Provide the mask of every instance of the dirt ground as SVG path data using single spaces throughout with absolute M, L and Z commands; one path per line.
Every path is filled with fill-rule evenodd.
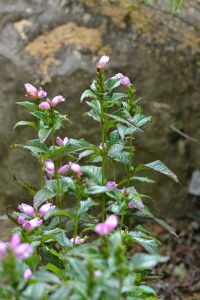
M 157 291 L 157 295 L 163 300 L 200 300 L 200 216 L 191 216 L 185 219 L 172 220 L 168 220 L 168 222 L 175 230 L 179 238 L 177 238 L 169 234 L 158 225 L 152 224 L 148 226 L 148 230 L 161 240 L 162 244 L 161 249 L 161 254 L 169 257 L 168 262 L 159 266 L 156 270 L 156 273 L 161 276 L 161 279 L 152 283 L 153 288 Z

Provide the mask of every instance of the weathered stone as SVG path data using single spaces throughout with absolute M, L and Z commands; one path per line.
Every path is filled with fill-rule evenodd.
M 59 107 L 63 112 L 68 114 L 72 122 L 67 125 L 63 135 L 77 138 L 82 137 L 100 144 L 96 128 L 92 120 L 79 118 L 87 106 L 79 103 L 80 95 L 89 85 L 95 74 L 95 65 L 101 55 L 106 54 L 111 56 L 108 71 L 108 75 L 121 72 L 129 76 L 134 83 L 137 90 L 137 96 L 143 98 L 141 103 L 144 108 L 144 112 L 153 116 L 152 124 L 146 129 L 144 134 L 136 137 L 135 144 L 138 151 L 136 155 L 136 161 L 146 163 L 158 159 L 162 160 L 173 171 L 177 174 L 182 185 L 178 185 L 161 175 L 156 176 L 159 185 L 143 186 L 138 186 L 141 192 L 151 194 L 155 200 L 154 205 L 159 214 L 178 215 L 185 215 L 192 207 L 187 189 L 193 169 L 199 168 L 200 152 L 196 144 L 184 138 L 172 130 L 169 126 L 173 125 L 194 138 L 198 138 L 200 132 L 199 105 L 199 96 L 200 92 L 199 81 L 200 74 L 196 63 L 199 59 L 200 38 L 198 29 L 200 16 L 199 0 L 187 1 L 181 14 L 174 16 L 162 6 L 154 8 L 141 4 L 140 9 L 136 9 L 139 2 L 134 1 L 134 9 L 126 9 L 127 2 L 122 0 L 122 4 L 112 4 L 106 0 L 97 2 L 93 0 L 74 1 L 70 0 L 28 0 L 2 0 L 0 4 L 1 19 L 0 17 L 0 126 L 1 145 L 0 149 L 1 173 L 0 189 L 1 213 L 8 203 L 15 207 L 17 203 L 31 201 L 31 197 L 16 184 L 13 179 L 13 173 L 20 179 L 36 186 L 38 185 L 37 173 L 39 169 L 27 151 L 9 148 L 11 144 L 25 142 L 26 136 L 35 138 L 34 130 L 29 128 L 17 128 L 14 132 L 13 128 L 16 122 L 22 119 L 32 119 L 23 108 L 16 106 L 15 102 L 24 99 L 24 83 L 28 82 L 36 86 L 43 85 L 44 90 L 47 90 L 50 97 L 60 94 L 67 98 L 66 102 Z

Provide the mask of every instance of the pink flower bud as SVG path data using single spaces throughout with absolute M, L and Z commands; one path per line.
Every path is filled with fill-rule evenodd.
M 67 137 L 66 136 L 63 140 L 59 137 L 56 137 L 56 141 L 57 145 L 61 146 L 65 146 L 68 142 L 69 141 Z
M 44 204 L 44 205 L 40 207 L 39 212 L 39 214 L 43 216 L 50 210 L 56 207 L 55 206 L 55 205 L 50 204 L 52 203 L 46 203 L 48 204 Z
M 76 236 L 75 239 L 75 244 L 77 244 L 84 243 L 84 239 L 82 239 L 78 236 Z M 70 241 L 74 243 L 74 238 L 71 238 Z
M 14 249 L 16 246 L 20 244 L 21 240 L 20 235 L 17 233 L 15 233 L 11 238 L 10 243 L 10 247 Z
M 59 167 L 58 173 L 62 175 L 63 174 L 67 172 L 69 168 L 69 164 L 67 164 L 65 165 L 60 168 Z
M 100 143 L 101 144 L 97 147 L 100 149 L 103 149 L 102 143 Z M 104 147 L 105 149 L 107 145 L 105 144 L 107 143 L 104 143 Z
M 117 78 L 122 79 L 121 82 L 121 84 L 126 85 L 130 85 L 130 81 L 129 78 L 120 73 L 116 73 L 118 74 L 114 74 L 116 75 L 111 78 Z
M 19 216 L 18 219 L 18 224 L 22 225 L 24 223 L 25 219 L 23 216 Z
M 113 181 L 109 181 L 105 184 L 107 185 L 105 186 L 111 189 L 114 189 L 119 185 L 117 184 Z
M 0 241 L 0 258 L 4 257 L 7 253 L 7 245 L 2 241 Z
M 26 269 L 23 275 L 23 279 L 26 280 L 31 276 L 32 276 L 32 272 L 30 268 L 29 268 L 27 269 Z
M 41 102 L 38 107 L 41 109 L 46 110 L 50 110 L 51 108 L 50 104 L 49 103 L 45 101 L 46 102 Z
M 32 246 L 28 243 L 24 243 L 17 245 L 13 250 L 14 255 L 18 258 L 25 259 L 27 258 L 34 252 Z
M 97 69 L 101 69 L 101 68 L 105 67 L 105 66 L 109 60 L 109 57 L 105 55 L 103 55 L 100 59 L 96 67 Z
M 45 172 L 51 175 L 52 176 L 54 176 L 54 164 L 52 160 L 51 159 L 47 159 L 44 163 L 44 167 L 43 168 L 44 172 Z
M 42 220 L 38 218 L 35 218 L 29 221 L 24 221 L 24 224 L 23 222 L 22 227 L 26 230 L 30 232 L 31 231 L 35 228 L 41 225 L 43 221 Z
M 41 98 L 39 99 L 46 97 L 47 95 L 47 93 L 45 91 L 44 92 L 40 86 L 38 89 L 38 98 Z
M 25 85 L 26 93 L 27 93 L 26 95 L 33 99 L 36 99 L 37 97 L 38 92 L 36 88 L 30 84 L 28 83 L 26 84 Z
M 128 207 L 131 208 L 137 208 L 134 202 L 133 201 L 129 201 L 128 203 Z
M 102 236 L 106 235 L 111 231 L 116 228 L 118 224 L 118 220 L 116 216 L 115 215 L 111 215 L 102 223 L 97 224 L 94 230 L 95 230 L 95 232 Z
M 65 101 L 65 97 L 64 99 L 60 94 L 59 96 L 55 96 L 51 101 L 51 106 L 54 107 L 59 103 Z
M 26 214 L 31 216 L 31 215 L 35 214 L 35 211 L 33 207 L 29 205 L 23 203 L 20 205 L 18 205 L 18 208 L 21 212 L 26 213 Z
M 77 174 L 83 174 L 81 172 L 81 168 L 79 164 L 75 163 L 71 163 L 71 161 L 69 164 L 72 171 Z

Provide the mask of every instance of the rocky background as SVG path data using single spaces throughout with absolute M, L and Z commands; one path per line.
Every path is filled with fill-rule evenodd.
M 136 138 L 135 143 L 137 149 L 136 162 L 146 163 L 160 159 L 177 175 L 181 183 L 181 186 L 161 175 L 151 177 L 157 180 L 158 185 L 142 185 L 140 191 L 151 195 L 154 200 L 149 202 L 158 216 L 183 217 L 189 213 L 193 213 L 199 205 L 198 195 L 200 180 L 198 176 L 191 182 L 192 174 L 200 168 L 200 106 L 200 69 L 197 64 L 200 59 L 200 0 L 187 0 L 180 14 L 172 15 L 168 7 L 157 5 L 148 6 L 139 1 L 120 1 L 70 0 L 0 0 L 0 135 L 1 139 L 0 152 L 1 169 L 0 190 L 1 214 L 4 214 L 5 208 L 8 204 L 15 207 L 22 202 L 32 201 L 30 196 L 12 180 L 14 173 L 21 180 L 37 186 L 37 173 L 38 167 L 34 159 L 24 150 L 11 148 L 11 144 L 23 142 L 28 138 L 35 138 L 34 131 L 27 127 L 13 128 L 18 121 L 31 119 L 26 110 L 14 103 L 25 99 L 24 83 L 28 82 L 36 86 L 42 86 L 51 98 L 61 93 L 67 101 L 58 108 L 68 115 L 72 122 L 68 124 L 62 136 L 77 138 L 83 137 L 99 145 L 98 130 L 95 123 L 88 119 L 82 119 L 81 115 L 86 107 L 79 101 L 81 93 L 87 89 L 95 75 L 95 65 L 102 54 L 111 56 L 107 71 L 108 77 L 120 71 L 127 75 L 134 82 L 138 98 L 143 98 L 141 103 L 145 114 L 154 116 L 152 122 L 145 130 L 144 134 Z M 176 130 L 181 130 L 187 137 L 179 135 Z

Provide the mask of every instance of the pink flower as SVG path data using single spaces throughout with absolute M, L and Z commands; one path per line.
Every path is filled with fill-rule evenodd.
M 128 203 L 128 207 L 131 208 L 137 208 L 137 207 L 133 201 L 129 201 Z
M 107 185 L 105 186 L 111 189 L 114 189 L 119 185 L 117 184 L 113 181 L 109 181 L 105 184 Z
M 20 205 L 18 205 L 18 209 L 22 212 L 27 214 L 28 215 L 33 216 L 31 215 L 35 214 L 35 209 L 31 206 L 23 203 Z
M 97 224 L 94 230 L 95 230 L 95 232 L 102 236 L 106 235 L 111 231 L 116 228 L 118 224 L 118 220 L 116 216 L 115 215 L 111 215 L 102 223 Z
M 23 216 L 19 216 L 18 219 L 18 224 L 22 225 L 24 223 L 25 219 Z
M 0 258 L 4 257 L 7 253 L 7 246 L 4 242 L 0 240 Z
M 57 145 L 61 146 L 65 146 L 68 142 L 69 141 L 67 137 L 66 136 L 63 140 L 59 137 L 56 137 L 56 141 Z
M 26 280 L 31 276 L 32 276 L 32 272 L 30 268 L 29 268 L 27 269 L 26 269 L 23 275 L 23 279 Z
M 69 168 L 69 164 L 67 164 L 65 165 L 60 168 L 59 168 L 58 172 L 59 174 L 63 174 L 67 172 Z
M 46 102 L 41 102 L 38 107 L 41 109 L 46 110 L 50 110 L 51 108 L 50 104 L 49 103 L 45 101 Z
M 51 106 L 54 107 L 59 103 L 65 101 L 65 98 L 64 98 L 60 95 L 56 96 L 51 100 Z
M 23 259 L 26 258 L 28 258 L 33 252 L 34 251 L 31 245 L 27 243 L 21 243 L 21 239 L 19 234 L 17 233 L 15 233 L 11 238 L 9 246 L 15 256 L 15 257 Z M 7 254 L 7 247 L 5 243 L 1 241 L 0 242 L 0 258 L 1 258 Z
M 81 172 L 81 168 L 79 164 L 71 162 L 69 162 L 69 165 L 72 171 L 77 174 L 83 174 Z
M 48 204 L 44 204 L 44 205 L 40 207 L 39 212 L 39 214 L 43 216 L 49 211 L 54 208 L 55 208 L 55 205 L 50 204 L 52 203 L 46 203 Z
M 102 275 L 102 271 L 98 269 L 97 270 L 96 269 L 94 273 L 95 277 L 100 277 Z
M 117 78 L 122 79 L 121 82 L 121 84 L 126 85 L 130 85 L 130 81 L 129 78 L 120 73 L 116 73 L 118 74 L 114 74 L 116 75 L 111 78 Z
M 38 218 L 35 218 L 29 221 L 25 220 L 23 224 L 22 223 L 22 227 L 26 230 L 30 232 L 31 231 L 35 228 L 41 225 L 43 221 L 44 220 L 42 220 Z
M 31 84 L 27 83 L 28 84 L 25 84 L 26 93 L 27 93 L 26 95 L 33 99 L 36 99 L 38 94 L 38 93 L 37 89 L 33 86 Z
M 77 244 L 84 243 L 84 239 L 82 239 L 78 236 L 76 236 L 75 239 L 75 244 Z M 74 238 L 71 238 L 70 241 L 74 243 Z
M 43 168 L 44 172 L 45 172 L 51 175 L 52 176 L 54 176 L 54 164 L 52 160 L 51 159 L 47 159 L 44 163 L 44 167 Z
M 40 86 L 38 89 L 38 98 L 41 98 L 39 99 L 46 97 L 47 95 L 47 93 L 45 91 L 44 92 Z
M 101 144 L 97 147 L 100 149 L 103 149 L 102 143 L 100 143 Z M 106 143 L 104 143 L 104 148 L 106 148 Z
M 33 252 L 33 250 L 32 246 L 28 243 L 22 243 L 18 245 L 13 248 L 13 252 L 16 257 L 18 258 L 25 259 L 29 257 Z
M 100 59 L 96 67 L 97 69 L 101 69 L 101 68 L 105 67 L 105 66 L 109 60 L 109 57 L 105 55 L 103 55 Z

